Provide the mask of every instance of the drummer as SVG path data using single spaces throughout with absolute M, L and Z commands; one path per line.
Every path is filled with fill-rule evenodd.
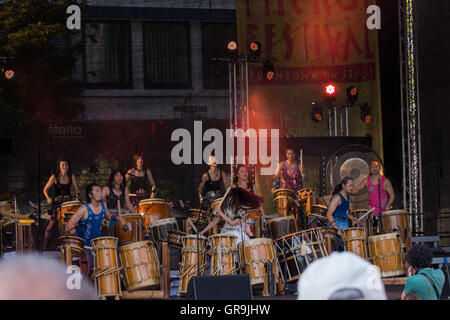
M 125 186 L 124 175 L 122 171 L 118 169 L 113 169 L 109 177 L 107 184 L 103 187 L 102 191 L 103 201 L 106 202 L 107 208 L 111 211 L 112 219 L 111 223 L 110 228 L 113 228 L 113 224 L 115 223 L 117 214 L 118 207 L 118 201 L 120 202 L 121 208 L 131 213 L 136 213 L 133 207 L 130 202 L 128 190 Z
M 76 198 L 78 199 L 80 194 L 75 175 L 72 172 L 69 161 L 63 158 L 59 158 L 56 163 L 56 168 L 44 187 L 43 192 L 49 205 L 51 206 L 48 212 L 51 218 L 45 231 L 43 245 L 43 250 L 47 249 L 47 247 L 51 232 L 56 221 L 57 213 L 57 209 L 65 202 L 73 200 L 71 193 L 72 186 L 76 194 Z M 53 199 L 49 195 L 49 189 L 54 185 L 54 190 Z
M 236 245 L 240 242 L 245 241 L 250 239 L 249 236 L 252 236 L 246 217 L 246 210 L 256 209 L 260 207 L 263 199 L 255 194 L 244 189 L 234 185 L 226 194 L 221 205 L 216 207 L 215 210 L 216 218 L 199 234 L 202 235 L 211 229 L 221 221 L 224 221 L 225 223 L 221 230 L 221 233 L 236 235 Z
M 101 188 L 97 183 L 90 183 L 86 188 L 86 195 L 87 203 L 84 203 L 75 213 L 69 221 L 67 229 L 69 234 L 74 235 L 84 240 L 84 246 L 87 251 L 90 261 L 90 265 L 92 269 L 94 260 L 90 241 L 100 236 L 101 226 L 105 217 L 109 222 L 111 219 L 111 215 L 102 200 L 103 196 Z M 121 221 L 124 226 L 126 221 Z
M 378 228 L 379 218 L 380 212 L 391 209 L 393 203 L 395 199 L 395 193 L 392 186 L 390 179 L 380 175 L 380 165 L 378 161 L 371 161 L 369 168 L 370 170 L 370 175 L 365 179 L 355 188 L 354 193 L 355 194 L 359 193 L 362 189 L 367 189 L 368 193 L 368 210 L 374 208 L 373 218 L 373 222 L 372 226 L 374 234 L 378 234 Z M 381 211 L 380 209 L 380 203 L 381 204 Z
M 223 196 L 228 187 L 226 180 L 226 173 L 217 167 L 217 162 L 215 156 L 211 155 L 208 160 L 209 170 L 202 175 L 202 179 L 199 185 L 198 189 L 198 193 L 200 201 L 200 209 L 208 209 L 214 200 Z
M 126 181 L 130 182 L 129 187 L 130 199 L 133 206 L 137 205 L 141 200 L 156 196 L 155 195 L 156 191 L 156 185 L 151 170 L 144 165 L 144 153 L 136 153 L 133 158 L 134 162 L 134 167 L 128 170 L 126 174 Z M 149 189 L 149 185 L 151 186 Z
M 352 221 L 357 220 L 349 215 L 350 205 L 350 194 L 352 193 L 354 186 L 354 182 L 353 178 L 349 177 L 345 177 L 340 184 L 337 185 L 333 192 L 333 196 L 327 211 L 327 217 L 330 226 L 336 228 L 340 236 L 342 236 L 342 230 L 348 229 L 349 225 L 349 216 Z
M 277 188 L 280 187 L 283 189 L 288 189 L 293 191 L 297 191 L 303 188 L 303 178 L 306 177 L 303 165 L 298 162 L 295 152 L 293 148 L 288 148 L 286 151 L 286 160 L 280 163 L 277 168 L 273 177 L 272 188 L 271 190 L 273 194 Z M 281 178 L 281 184 L 279 183 Z

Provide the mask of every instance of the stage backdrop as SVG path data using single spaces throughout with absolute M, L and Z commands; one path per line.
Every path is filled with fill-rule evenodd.
M 261 57 L 274 57 L 276 77 L 272 80 L 264 79 L 261 64 L 251 64 L 249 78 L 250 87 L 249 92 L 250 128 L 279 128 L 281 136 L 307 137 L 328 136 L 328 109 L 322 109 L 324 117 L 320 124 L 311 120 L 311 103 L 316 100 L 319 104 L 324 103 L 323 91 L 326 84 L 331 82 L 337 85 L 336 104 L 344 104 L 346 100 L 346 88 L 354 85 L 359 88 L 359 102 L 369 102 L 373 119 L 370 125 L 360 121 L 360 107 L 349 109 L 349 136 L 363 136 L 370 135 L 373 139 L 373 149 L 382 156 L 382 139 L 377 30 L 368 30 L 366 23 L 369 16 L 366 12 L 368 6 L 377 1 L 357 0 L 237 0 L 238 41 L 241 54 L 245 52 L 250 42 L 257 39 L 262 45 Z M 307 175 L 306 187 L 318 188 L 320 158 L 308 156 L 308 150 L 304 150 L 304 164 Z M 270 176 L 256 176 L 257 191 L 265 197 L 265 210 L 268 214 L 271 209 Z M 284 150 L 280 149 L 280 161 L 285 159 Z

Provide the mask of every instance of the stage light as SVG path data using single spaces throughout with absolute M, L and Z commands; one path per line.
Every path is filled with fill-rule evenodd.
M 261 52 L 261 44 L 257 41 L 252 41 L 249 46 L 249 57 L 254 58 L 259 57 Z
M 357 87 L 353 86 L 350 87 L 346 89 L 347 97 L 347 101 L 351 103 L 351 105 L 353 105 L 358 101 L 358 97 L 359 91 Z
M 368 124 L 372 121 L 372 117 L 370 109 L 370 105 L 369 107 L 368 103 L 364 103 L 364 104 L 360 106 L 360 117 L 361 121 L 366 122 L 364 123 Z
M 323 116 L 321 108 L 318 104 L 317 102 L 312 102 L 312 114 L 311 116 L 313 121 L 317 122 L 321 122 L 323 118 Z
M 6 79 L 10 80 L 14 78 L 15 74 L 13 70 L 11 69 L 9 69 L 5 71 L 4 74 Z
M 236 41 L 229 41 L 227 45 L 227 53 L 230 58 L 233 58 L 237 56 L 238 50 L 238 46 Z
M 325 88 L 325 97 L 328 104 L 329 105 L 331 105 L 335 100 L 335 98 L 337 90 L 335 85 L 331 84 L 327 84 Z
M 270 80 L 274 79 L 275 75 L 275 68 L 273 63 L 271 62 L 266 62 L 265 64 L 264 62 L 263 73 L 263 74 L 266 79 Z

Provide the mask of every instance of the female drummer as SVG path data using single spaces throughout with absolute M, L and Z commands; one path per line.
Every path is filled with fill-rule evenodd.
M 72 172 L 70 164 L 65 158 L 59 158 L 57 161 L 55 170 L 44 187 L 43 192 L 47 200 L 47 203 L 51 206 L 49 210 L 49 215 L 51 215 L 51 219 L 45 231 L 43 245 L 43 249 L 47 249 L 48 241 L 50 237 L 50 233 L 56 221 L 58 207 L 60 207 L 62 203 L 72 200 L 71 191 L 71 186 L 75 191 L 77 200 L 80 194 L 75 175 Z M 50 198 L 48 191 L 54 185 L 54 193 L 53 198 Z
M 130 180 L 129 189 L 129 193 L 134 195 L 130 199 L 133 206 L 137 204 L 142 200 L 150 197 L 154 197 L 156 189 L 156 185 L 153 177 L 150 168 L 145 167 L 144 162 L 144 157 L 143 153 L 136 153 L 133 158 L 134 162 L 134 167 L 128 170 L 126 176 L 126 181 L 129 182 Z M 150 193 L 150 189 L 147 185 L 151 185 L 151 196 Z
M 103 201 L 106 202 L 107 207 L 110 211 L 112 216 L 110 228 L 113 229 L 113 225 L 117 219 L 118 201 L 120 202 L 121 209 L 126 210 L 131 213 L 136 213 L 133 207 L 130 202 L 128 190 L 125 186 L 124 175 L 121 170 L 117 169 L 113 169 L 111 173 L 108 180 L 107 184 L 102 188 Z
M 225 223 L 220 233 L 232 234 L 236 235 L 236 245 L 240 242 L 250 240 L 249 235 L 252 236 L 246 217 L 246 210 L 256 209 L 260 207 L 262 200 L 262 198 L 242 188 L 235 186 L 230 188 L 225 196 L 221 205 L 216 207 L 215 212 L 218 216 L 199 234 L 202 235 L 208 231 L 216 225 L 217 225 L 222 219 Z
M 342 230 L 349 228 L 348 219 L 356 220 L 351 216 L 349 216 L 350 204 L 350 195 L 353 191 L 354 186 L 354 182 L 353 178 L 349 177 L 345 177 L 340 184 L 336 186 L 327 212 L 327 218 L 331 227 L 337 228 L 339 234 L 342 236 Z

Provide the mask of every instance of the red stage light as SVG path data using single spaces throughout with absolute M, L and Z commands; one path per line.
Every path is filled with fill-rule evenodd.
M 336 87 L 332 84 L 328 84 L 325 88 L 325 93 L 329 96 L 334 96 L 336 92 Z
M 10 79 L 12 79 L 13 78 L 15 74 L 13 70 L 9 70 L 5 71 L 5 78 Z
M 230 41 L 227 46 L 228 51 L 233 52 L 237 50 L 237 43 L 234 41 Z
M 368 125 L 370 123 L 372 119 L 371 116 L 372 115 L 368 115 L 365 117 L 365 121 Z
M 273 71 L 269 71 L 266 73 L 266 77 L 268 80 L 272 80 L 274 78 L 275 74 Z
M 352 87 L 350 90 L 350 95 L 353 96 L 357 96 L 358 92 L 358 89 L 356 87 Z
M 316 113 L 314 116 L 315 118 L 318 122 L 322 121 L 322 115 L 320 113 Z
M 250 45 L 250 50 L 254 52 L 257 52 L 259 49 L 260 48 L 257 42 L 252 42 Z

